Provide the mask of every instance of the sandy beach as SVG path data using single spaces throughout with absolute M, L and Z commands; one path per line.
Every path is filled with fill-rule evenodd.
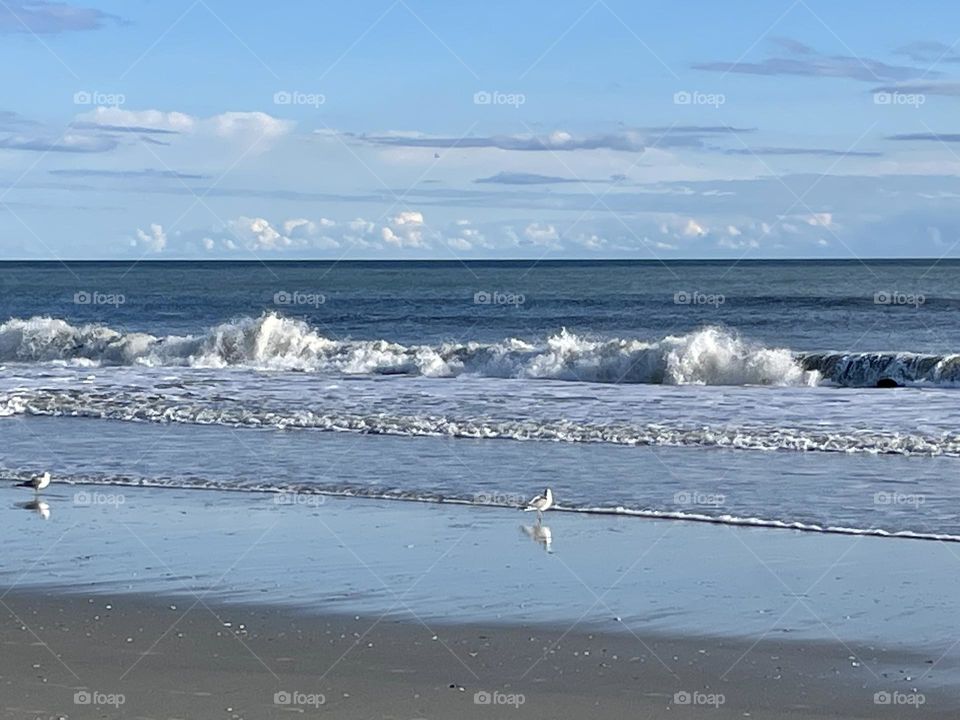
M 350 718 L 529 717 L 533 718 L 712 717 L 907 717 L 957 717 L 956 695 L 926 678 L 919 680 L 925 703 L 919 707 L 875 705 L 874 695 L 897 692 L 907 703 L 914 690 L 906 677 L 923 675 L 931 658 L 882 652 L 874 648 L 772 640 L 757 642 L 577 631 L 557 626 L 447 625 L 373 616 L 314 615 L 268 606 L 226 606 L 206 600 L 131 596 L 85 598 L 39 593 L 13 593 L 4 597 L 1 666 L 4 717 L 283 718 L 298 714 Z M 854 653 L 873 671 L 854 666 L 849 654 Z M 85 692 L 97 705 L 82 705 Z
M 274 495 L 61 485 L 46 498 L 49 517 L 15 504 L 24 500 L 24 490 L 2 490 L 11 522 L 5 523 L 0 668 L 3 717 L 272 718 L 300 714 L 350 718 L 532 717 L 537 718 L 628 717 L 955 717 L 959 709 L 957 655 L 951 646 L 952 603 L 932 601 L 925 589 L 946 560 L 940 543 L 709 526 L 693 523 L 547 513 L 552 543 L 533 542 L 520 524 L 530 518 L 510 510 L 337 498 L 281 504 Z M 613 563 L 607 574 L 590 574 L 599 553 Z M 751 583 L 734 576 L 738 567 L 769 580 Z M 941 578 L 944 598 L 951 596 L 949 578 Z

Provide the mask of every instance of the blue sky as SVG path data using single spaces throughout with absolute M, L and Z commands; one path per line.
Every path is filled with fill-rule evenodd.
M 960 40 L 947 29 L 960 26 L 960 7 L 886 2 L 636 3 L 617 0 L 457 3 L 428 0 L 244 3 L 217 0 L 70 0 L 5 0 L 0 5 L 0 61 L 8 70 L 0 116 L 0 246 L 4 258 L 351 258 L 602 258 L 957 256 L 960 204 Z

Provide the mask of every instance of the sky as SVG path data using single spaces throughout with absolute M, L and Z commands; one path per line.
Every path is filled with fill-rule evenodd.
M 223 0 L 1 0 L 0 61 L 7 69 L 0 121 L 0 257 L 7 259 L 324 259 L 797 258 L 954 257 L 960 255 L 960 35 L 960 7 L 951 4 L 805 0 L 756 2 L 587 0 L 454 2 L 402 0 L 240 2 Z

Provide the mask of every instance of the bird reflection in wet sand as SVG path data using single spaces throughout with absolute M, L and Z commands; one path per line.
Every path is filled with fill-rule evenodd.
M 19 503 L 16 506 L 23 509 L 33 511 L 44 520 L 49 519 L 51 514 L 50 507 L 48 503 L 42 500 L 35 500 L 27 502 Z
M 538 523 L 532 526 L 521 526 L 522 531 L 530 538 L 542 546 L 546 552 L 551 553 L 552 537 L 551 529 L 547 526 Z

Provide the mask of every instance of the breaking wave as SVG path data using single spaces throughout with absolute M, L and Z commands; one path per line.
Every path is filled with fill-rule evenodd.
M 246 368 L 278 371 L 291 370 L 352 375 L 401 374 L 443 378 L 468 375 L 503 378 L 546 379 L 604 383 L 798 386 L 829 383 L 870 388 L 882 380 L 903 384 L 960 384 L 960 355 L 924 355 L 912 353 L 798 353 L 785 348 L 772 348 L 753 343 L 726 329 L 708 326 L 686 334 L 652 340 L 590 338 L 563 330 L 540 341 L 511 338 L 492 343 L 477 342 L 405 345 L 384 340 L 339 340 L 325 337 L 303 321 L 268 313 L 256 318 L 246 317 L 224 323 L 198 335 L 160 337 L 145 333 L 125 333 L 101 324 L 73 325 L 62 319 L 43 317 L 12 319 L 0 325 L 0 362 L 64 362 L 82 365 L 142 365 L 155 367 Z
M 653 342 L 631 339 L 591 339 L 563 331 L 537 343 L 513 338 L 494 343 L 467 342 L 408 346 L 383 340 L 335 340 L 320 335 L 306 323 L 271 313 L 218 325 L 202 335 L 157 337 L 146 333 L 123 333 L 103 325 L 91 324 L 75 326 L 59 318 L 11 319 L 0 326 L 0 362 L 67 362 L 102 365 L 182 366 L 211 368 L 244 367 L 268 370 L 326 371 L 347 374 L 402 374 L 443 377 L 471 374 L 489 377 L 568 380 L 585 382 L 732 385 L 794 385 L 814 382 L 816 378 L 801 368 L 790 351 L 754 345 L 723 329 L 708 327 L 686 335 L 669 336 Z
M 861 429 L 789 427 L 662 424 L 596 423 L 569 420 L 460 418 L 437 415 L 408 415 L 335 411 L 327 412 L 231 402 L 227 404 L 195 403 L 166 399 L 153 393 L 127 390 L 121 393 L 85 392 L 77 389 L 61 390 L 18 390 L 0 393 L 0 417 L 22 415 L 107 419 L 120 421 L 214 425 L 242 428 L 295 429 L 397 436 L 611 444 L 626 446 L 700 447 L 746 450 L 849 453 L 883 455 L 960 457 L 960 433 L 893 432 Z

